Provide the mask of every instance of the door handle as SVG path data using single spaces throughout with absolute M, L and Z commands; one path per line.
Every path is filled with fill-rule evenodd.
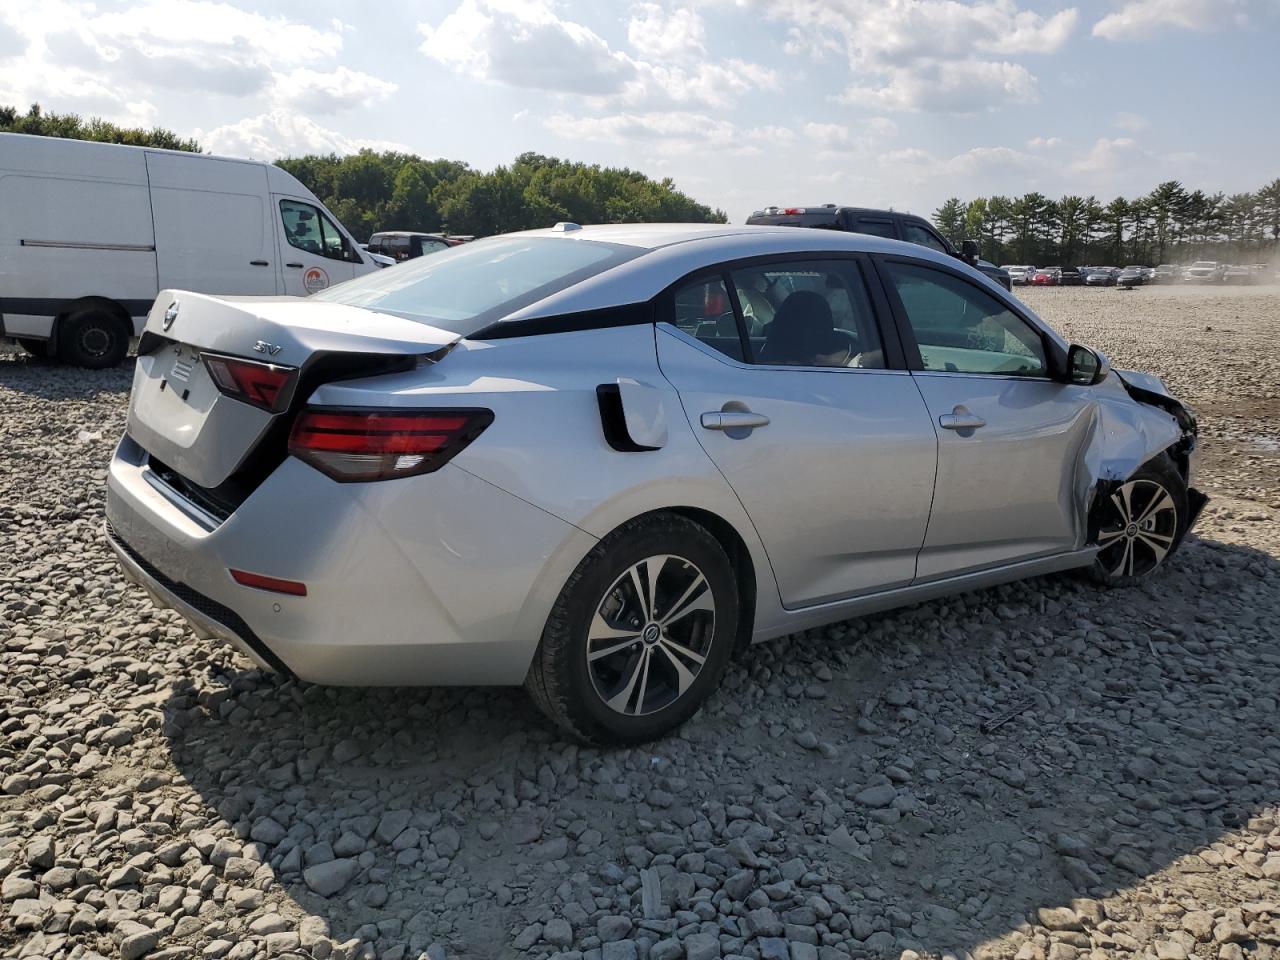
M 956 430 L 974 429 L 986 426 L 986 420 L 970 413 L 956 414 L 939 415 L 939 424 L 943 429 Z
M 701 426 L 706 429 L 713 430 L 748 429 L 760 428 L 768 425 L 771 421 L 767 416 L 749 411 L 716 411 L 702 413 L 700 418 Z
M 266 260 L 251 260 L 249 264 L 255 266 L 264 267 L 269 266 L 269 262 Z
M 297 262 L 289 262 L 285 265 L 290 268 L 296 268 L 300 269 L 303 268 L 304 264 Z

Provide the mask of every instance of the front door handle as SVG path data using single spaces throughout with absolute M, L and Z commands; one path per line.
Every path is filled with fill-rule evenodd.
M 289 262 L 285 265 L 290 268 L 296 268 L 300 269 L 303 268 L 304 264 L 299 262 Z
M 942 428 L 952 430 L 961 430 L 981 428 L 986 425 L 986 420 L 968 412 L 948 414 L 939 416 L 939 424 Z
M 716 411 L 702 413 L 700 420 L 702 428 L 713 430 L 752 429 L 766 426 L 771 422 L 767 416 L 749 411 Z
M 259 259 L 257 260 L 251 260 L 249 265 L 264 267 L 269 266 L 269 261 L 265 260 Z

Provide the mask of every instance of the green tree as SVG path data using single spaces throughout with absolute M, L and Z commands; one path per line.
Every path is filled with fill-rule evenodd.
M 933 222 L 943 236 L 957 246 L 963 238 L 965 218 L 965 204 L 957 197 L 950 197 L 934 213 Z
M 158 127 L 148 129 L 122 127 L 99 118 L 84 120 L 77 114 L 45 113 L 38 104 L 33 104 L 24 115 L 12 106 L 0 106 L 0 132 L 5 132 L 112 143 L 196 152 L 202 152 L 197 140 L 182 137 L 171 131 Z

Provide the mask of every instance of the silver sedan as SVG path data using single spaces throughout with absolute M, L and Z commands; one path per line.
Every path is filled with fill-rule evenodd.
M 1110 585 L 1151 577 L 1177 548 L 1205 501 L 1191 486 L 1196 420 L 1154 377 L 1112 369 L 1096 351 L 1066 342 L 1002 288 L 953 258 L 921 247 L 859 234 L 748 226 L 559 226 L 490 238 L 338 285 L 308 299 L 216 297 L 170 290 L 160 294 L 141 341 L 126 432 L 109 467 L 106 529 L 126 574 L 203 633 L 230 642 L 263 666 L 311 682 L 348 685 L 523 684 L 556 725 L 587 741 L 640 742 L 675 729 L 714 691 L 729 658 L 745 645 L 840 619 L 1029 576 L 1077 568 Z

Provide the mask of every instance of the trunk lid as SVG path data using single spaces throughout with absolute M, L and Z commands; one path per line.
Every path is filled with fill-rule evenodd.
M 322 370 L 334 379 L 383 367 L 390 361 L 426 356 L 445 349 L 459 338 L 456 334 L 414 321 L 350 306 L 285 297 L 216 297 L 180 291 L 161 291 L 150 313 L 140 342 L 127 425 L 128 433 L 143 449 L 191 483 L 206 489 L 219 488 L 240 469 L 269 431 L 297 410 L 319 383 Z M 279 412 L 272 412 L 220 392 L 202 358 L 206 353 L 266 363 L 290 370 L 292 378 L 282 394 Z

